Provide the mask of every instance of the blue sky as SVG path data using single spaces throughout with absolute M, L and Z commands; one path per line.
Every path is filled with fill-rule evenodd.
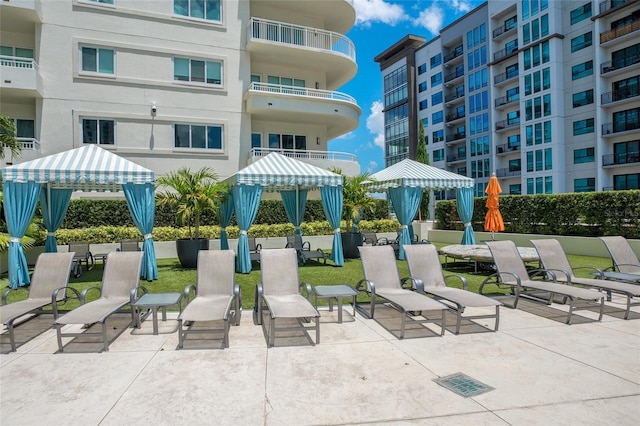
M 353 153 L 358 156 L 362 172 L 375 172 L 384 168 L 384 122 L 382 110 L 382 79 L 378 63 L 373 58 L 408 34 L 419 35 L 429 40 L 438 35 L 439 30 L 482 3 L 482 0 L 353 0 L 356 11 L 356 24 L 346 35 L 355 43 L 358 71 L 357 76 L 338 90 L 355 97 L 362 111 L 358 128 L 342 137 L 330 141 L 328 150 Z

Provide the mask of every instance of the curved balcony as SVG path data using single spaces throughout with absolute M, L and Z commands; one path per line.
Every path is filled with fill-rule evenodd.
M 356 154 L 342 152 L 286 149 L 264 148 L 253 148 L 250 152 L 248 162 L 250 164 L 264 157 L 273 152 L 276 152 L 285 156 L 311 164 L 324 169 L 335 168 L 341 169 L 346 176 L 355 176 L 360 174 L 360 168 Z
M 314 71 L 320 71 L 326 74 L 326 88 L 338 88 L 353 78 L 357 71 L 355 47 L 350 39 L 338 33 L 321 29 L 301 26 L 258 18 L 251 18 L 247 30 L 247 49 L 251 54 L 252 60 L 269 63 L 276 61 L 278 66 L 289 66 L 297 68 L 307 68 Z M 316 2 L 303 2 L 307 4 Z
M 36 97 L 41 97 L 43 92 L 43 85 L 37 62 L 34 59 L 10 56 L 0 56 L 0 86 L 1 96 L 4 101 L 10 102 L 13 97 L 20 98 L 25 96 Z
M 250 85 L 245 97 L 247 112 L 255 119 L 270 121 L 306 123 L 327 126 L 327 139 L 332 139 L 349 132 L 358 126 L 361 110 L 354 98 L 344 93 L 299 87 L 286 86 L 255 82 Z
M 345 34 L 351 29 L 355 22 L 356 14 L 353 0 L 300 1 L 284 0 L 251 0 L 251 12 L 252 16 L 259 16 L 266 19 L 279 19 L 285 14 L 288 16 L 292 14 L 305 17 L 311 16 L 324 23 L 327 30 Z

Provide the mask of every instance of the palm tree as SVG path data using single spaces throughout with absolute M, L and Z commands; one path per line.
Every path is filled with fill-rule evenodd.
M 5 151 L 4 148 L 9 148 L 13 157 L 20 157 L 22 145 L 16 138 L 16 128 L 13 119 L 0 112 L 0 159 L 4 159 L 5 155 Z
M 343 190 L 343 205 L 345 212 L 346 229 L 352 228 L 352 232 L 357 233 L 359 220 L 365 208 L 372 212 L 376 205 L 375 199 L 368 194 L 362 183 L 370 178 L 371 173 L 365 172 L 353 177 L 347 177 L 342 173 L 341 169 L 335 168 L 330 170 L 335 173 L 340 174 L 344 177 Z

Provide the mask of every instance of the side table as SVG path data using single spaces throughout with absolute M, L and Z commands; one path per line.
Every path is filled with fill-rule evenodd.
M 336 299 L 338 304 L 338 323 L 342 323 L 342 299 L 349 296 L 352 300 L 353 314 L 355 318 L 355 311 L 356 299 L 358 292 L 349 285 L 320 285 L 312 287 L 315 298 L 316 306 L 317 309 L 317 303 L 318 299 L 329 299 L 329 311 L 333 311 L 333 299 Z
M 147 308 L 152 310 L 153 320 L 153 334 L 158 335 L 158 321 L 157 314 L 158 308 L 162 308 L 162 321 L 166 321 L 166 307 L 175 305 L 180 306 L 183 295 L 182 293 L 146 293 L 133 304 L 135 311 L 136 323 L 136 328 L 141 328 L 140 312 L 140 308 Z

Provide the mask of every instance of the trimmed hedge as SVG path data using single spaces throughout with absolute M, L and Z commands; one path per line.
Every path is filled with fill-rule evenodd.
M 513 233 L 596 237 L 608 235 L 618 235 L 634 239 L 640 238 L 640 190 L 630 190 L 626 191 L 610 191 L 582 193 L 546 194 L 537 195 L 499 196 L 499 208 L 505 223 L 505 232 Z M 462 230 L 463 226 L 457 213 L 455 199 L 437 202 L 435 212 L 439 229 Z M 487 197 L 476 197 L 474 201 L 474 211 L 472 223 L 474 231 L 483 231 L 485 218 L 487 211 L 486 205 Z

